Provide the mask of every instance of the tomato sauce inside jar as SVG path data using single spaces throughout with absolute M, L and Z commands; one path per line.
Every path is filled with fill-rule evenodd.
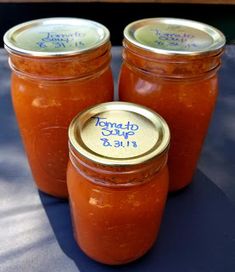
M 32 172 L 38 188 L 42 191 L 55 196 L 62 197 L 68 197 L 66 181 L 66 170 L 68 159 L 68 143 L 67 129 L 73 117 L 88 106 L 103 102 L 111 101 L 113 97 L 113 81 L 110 66 L 110 50 L 109 31 L 102 25 L 93 21 L 71 18 L 47 18 L 28 22 L 15 26 L 4 35 L 5 48 L 9 53 L 9 62 L 12 69 L 11 90 L 13 104 L 21 134 Z
M 123 61 L 119 81 L 119 92 L 120 100 L 141 104 L 151 108 L 163 116 L 169 125 L 171 132 L 171 146 L 169 152 L 169 164 L 170 182 L 169 191 L 175 191 L 181 189 L 190 183 L 192 179 L 215 105 L 218 89 L 218 78 L 217 73 L 220 66 L 221 56 L 225 42 L 224 35 L 218 30 L 210 26 L 201 23 L 188 20 L 168 18 L 154 18 L 152 19 L 146 19 L 134 22 L 127 26 L 124 31 L 124 40 Z
M 67 172 L 67 179 L 75 239 L 82 250 L 91 258 L 102 263 L 113 265 L 128 263 L 135 260 L 145 254 L 155 242 L 159 231 L 168 191 L 168 180 L 167 157 L 170 136 L 168 127 L 164 120 L 154 112 L 144 107 L 132 103 L 116 102 L 100 104 L 85 111 L 78 115 L 72 122 L 69 129 L 69 141 L 70 159 Z

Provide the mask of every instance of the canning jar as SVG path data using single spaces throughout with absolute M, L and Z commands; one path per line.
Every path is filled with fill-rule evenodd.
M 154 112 L 144 107 L 135 104 L 122 102 L 113 102 L 100 104 L 85 111 L 74 118 L 69 128 L 69 141 L 70 159 L 67 172 L 67 179 L 75 238 L 81 249 L 94 260 L 107 264 L 122 264 L 130 262 L 145 254 L 152 246 L 157 236 L 159 229 L 168 191 L 168 181 L 167 154 L 170 138 L 168 126 L 162 118 Z
M 113 81 L 110 66 L 110 50 L 109 31 L 101 24 L 88 20 L 72 18 L 50 18 L 31 21 L 15 26 L 4 35 L 5 48 L 9 53 L 9 63 L 12 70 L 11 85 L 12 100 L 18 123 L 33 176 L 39 189 L 54 196 L 67 197 L 66 170 L 68 159 L 68 143 L 67 129 L 73 117 L 80 111 L 89 106 L 103 102 L 112 101 L 113 95 Z
M 222 54 L 225 42 L 225 37 L 220 31 L 211 26 L 198 22 L 183 19 L 163 18 L 155 18 L 151 19 L 145 19 L 131 23 L 124 29 L 123 54 L 123 61 L 119 81 L 119 94 L 120 100 L 141 104 L 151 108 L 160 114 L 167 122 L 171 131 L 171 146 L 169 152 L 169 162 L 168 160 L 170 179 L 169 191 L 175 191 L 184 187 L 190 183 L 195 170 L 202 146 L 215 105 L 218 88 L 218 80 L 217 73 L 220 66 Z

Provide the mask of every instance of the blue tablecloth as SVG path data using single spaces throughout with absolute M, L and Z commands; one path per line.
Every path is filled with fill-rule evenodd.
M 146 256 L 135 262 L 126 266 L 112 267 L 99 264 L 91 260 L 82 253 L 75 243 L 73 237 L 68 202 L 51 197 L 37 191 L 32 178 L 22 145 L 12 107 L 10 95 L 10 72 L 5 51 L 0 49 L 0 272 L 7 272 L 73 272 L 77 271 L 86 272 L 109 272 L 113 271 L 144 272 L 235 272 L 235 111 L 235 46 L 227 46 L 220 75 L 220 92 L 216 109 L 192 184 L 186 189 L 179 193 L 170 196 L 167 205 L 158 239 L 153 248 Z M 116 83 L 121 60 L 121 47 L 114 47 L 112 65 Z

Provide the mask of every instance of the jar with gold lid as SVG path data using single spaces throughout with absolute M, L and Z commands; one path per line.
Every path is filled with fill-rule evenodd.
M 120 102 L 111 102 L 97 105 L 84 111 L 74 118 L 69 128 L 69 143 L 70 159 L 67 172 L 67 181 L 72 214 L 75 239 L 82 250 L 94 260 L 107 264 L 122 264 L 130 262 L 140 257 L 148 251 L 155 241 L 158 234 L 168 192 L 168 179 L 167 156 L 170 139 L 169 129 L 165 121 L 154 112 L 142 106 L 130 103 Z
M 119 81 L 119 95 L 121 100 L 141 104 L 149 107 L 160 114 L 167 122 L 171 130 L 171 146 L 169 152 L 169 157 L 170 191 L 175 191 L 184 187 L 190 183 L 195 170 L 202 146 L 215 105 L 218 89 L 218 72 L 225 43 L 225 37 L 220 31 L 213 27 L 202 23 L 189 20 L 170 18 L 152 18 L 138 21 L 132 23 L 127 26 L 124 31 L 123 52 L 123 61 Z
M 21 134 L 34 178 L 39 189 L 49 194 L 60 197 L 67 197 L 66 174 L 66 168 L 68 159 L 67 130 L 72 118 L 80 111 L 89 106 L 103 102 L 111 101 L 113 97 L 113 81 L 110 66 L 110 48 L 109 31 L 105 26 L 93 21 L 74 18 L 46 18 L 27 22 L 11 28 L 4 36 L 5 47 L 9 54 L 9 63 L 12 69 L 11 87 L 13 103 Z

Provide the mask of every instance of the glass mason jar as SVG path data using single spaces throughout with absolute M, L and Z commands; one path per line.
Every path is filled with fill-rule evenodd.
M 9 53 L 9 62 L 12 70 L 11 87 L 13 105 L 33 176 L 39 189 L 44 192 L 59 197 L 68 197 L 66 182 L 66 170 L 68 159 L 68 143 L 67 129 L 73 117 L 80 111 L 89 106 L 103 102 L 111 101 L 113 97 L 113 81 L 110 66 L 110 49 L 109 32 L 103 25 L 89 20 L 70 18 L 51 18 L 32 21 L 15 26 L 4 35 L 5 48 Z
M 171 144 L 168 163 L 169 167 L 170 181 L 169 191 L 175 191 L 184 187 L 190 183 L 192 179 L 215 104 L 218 90 L 218 81 L 217 74 L 221 61 L 221 56 L 225 42 L 225 37 L 221 32 L 211 26 L 189 20 L 165 18 L 155 18 L 151 19 L 146 19 L 134 22 L 127 26 L 124 31 L 123 54 L 123 61 L 119 81 L 119 96 L 121 101 L 127 101 L 144 105 L 159 113 L 167 122 L 171 131 Z
M 67 172 L 67 180 L 72 214 L 75 239 L 82 250 L 91 258 L 102 263 L 114 265 L 128 263 L 140 257 L 150 249 L 156 239 L 159 229 L 168 191 L 168 182 L 167 155 L 170 137 L 168 126 L 162 118 L 151 110 L 135 104 L 122 102 L 113 102 L 100 104 L 85 111 L 73 119 L 69 129 L 69 141 L 70 159 Z

